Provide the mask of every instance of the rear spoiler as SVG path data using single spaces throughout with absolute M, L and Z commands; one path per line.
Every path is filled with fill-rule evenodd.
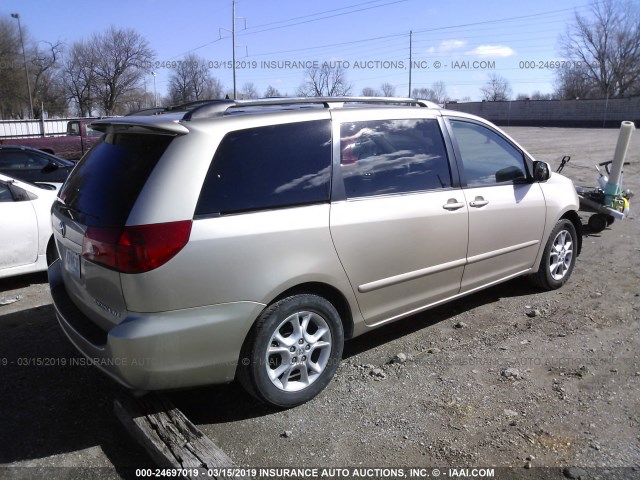
M 141 117 L 120 117 L 98 120 L 90 124 L 91 128 L 103 133 L 110 129 L 115 129 L 125 131 L 129 128 L 141 129 L 159 133 L 178 135 L 184 135 L 190 132 L 185 126 L 177 122 L 182 119 L 182 115 L 170 115 L 174 118 L 165 117 L 159 122 L 157 116 Z

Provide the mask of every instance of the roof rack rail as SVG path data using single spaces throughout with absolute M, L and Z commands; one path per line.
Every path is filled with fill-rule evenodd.
M 409 98 L 381 97 L 281 97 L 277 98 L 270 98 L 251 100 L 212 100 L 208 102 L 197 102 L 200 104 L 188 110 L 182 119 L 187 121 L 195 119 L 208 118 L 222 115 L 230 109 L 238 108 L 268 106 L 305 105 L 322 105 L 326 108 L 341 108 L 346 104 L 362 103 L 367 104 L 407 105 L 430 108 L 440 108 L 437 104 L 428 101 Z

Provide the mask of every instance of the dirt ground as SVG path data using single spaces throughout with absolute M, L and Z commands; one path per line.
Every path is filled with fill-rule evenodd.
M 245 394 L 237 384 L 170 393 L 172 401 L 239 465 L 254 467 L 437 467 L 441 468 L 504 467 L 504 478 L 640 478 L 640 223 L 633 213 L 626 221 L 617 221 L 601 234 L 587 234 L 571 280 L 559 291 L 540 293 L 521 278 L 385 327 L 348 342 L 335 379 L 321 395 L 305 405 L 283 412 L 266 408 Z M 150 459 L 120 426 L 113 413 L 113 397 L 123 391 L 91 366 L 69 366 L 70 361 L 80 357 L 57 326 L 49 299 L 45 274 L 0 280 L 0 297 L 23 296 L 20 301 L 0 307 L 0 478 L 115 478 L 136 476 L 129 467 L 154 467 Z M 573 157 L 564 173 L 580 185 L 596 185 L 595 164 L 612 158 L 618 130 L 513 127 L 504 129 L 538 159 L 548 161 L 555 170 L 563 154 Z M 640 132 L 635 133 L 627 160 L 633 163 L 625 169 L 625 187 L 640 192 Z M 395 358 L 402 352 L 407 360 Z

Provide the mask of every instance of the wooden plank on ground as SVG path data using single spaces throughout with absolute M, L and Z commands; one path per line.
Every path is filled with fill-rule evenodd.
M 230 469 L 237 468 L 231 459 L 201 431 L 164 395 L 151 393 L 139 398 L 127 397 L 118 398 L 114 402 L 114 412 L 125 427 L 144 448 L 161 468 L 182 469 L 186 470 L 199 468 L 214 471 L 221 469 Z M 202 478 L 202 471 L 200 475 L 185 475 L 186 478 Z M 251 477 L 234 476 L 233 479 L 247 479 Z M 222 475 L 207 478 L 228 478 Z

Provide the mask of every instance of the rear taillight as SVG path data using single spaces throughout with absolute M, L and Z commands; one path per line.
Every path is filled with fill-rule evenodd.
M 177 254 L 188 242 L 191 230 L 192 222 L 189 220 L 176 222 L 115 228 L 111 227 L 88 227 L 83 240 L 82 256 L 87 260 L 104 266 L 122 273 L 143 273 L 162 266 Z

